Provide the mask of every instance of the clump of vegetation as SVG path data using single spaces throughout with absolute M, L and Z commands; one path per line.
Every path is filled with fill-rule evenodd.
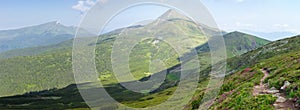
M 259 84 L 260 80 L 263 76 L 263 73 L 260 72 L 259 69 L 246 68 L 239 72 L 226 77 L 219 96 L 218 97 L 215 103 L 211 108 L 212 109 L 240 109 L 244 110 L 251 109 L 259 109 L 268 110 L 273 108 L 272 104 L 275 102 L 276 98 L 271 95 L 263 95 L 256 97 L 252 95 L 253 86 Z
M 229 96 L 220 104 L 214 107 L 217 109 L 229 109 L 246 110 L 250 110 L 254 109 L 267 110 L 273 109 L 275 108 L 271 105 L 276 101 L 276 97 L 274 97 L 271 95 L 260 95 L 256 97 L 254 97 L 251 93 L 252 89 L 249 89 L 253 86 L 249 85 L 250 88 L 245 89 L 247 88 L 242 89 L 235 93 L 230 96 Z
M 276 98 L 269 95 L 261 95 L 254 97 L 251 93 L 252 89 L 254 85 L 258 85 L 263 75 L 259 70 L 263 68 L 268 68 L 270 71 L 270 76 L 266 79 L 265 79 L 264 83 L 268 83 L 269 87 L 274 87 L 279 90 L 284 84 L 287 81 L 291 83 L 288 87 L 283 90 L 287 98 L 292 98 L 296 103 L 300 103 L 299 96 L 300 62 L 300 50 L 299 46 L 297 46 L 300 42 L 299 36 L 290 38 L 273 42 L 267 45 L 255 50 L 249 52 L 240 56 L 236 56 L 227 60 L 228 67 L 227 69 L 229 74 L 226 78 L 224 84 L 221 89 L 220 95 L 211 109 L 274 109 L 272 105 Z M 242 101 L 244 103 L 238 103 Z M 252 73 L 255 75 L 250 75 Z
M 300 86 L 300 80 L 299 82 L 300 76 L 300 67 L 300 52 L 292 52 L 285 54 L 268 59 L 263 61 L 259 66 L 263 67 L 267 67 L 272 68 L 272 71 L 270 72 L 270 76 L 264 81 L 269 84 L 270 87 L 274 87 L 278 89 L 282 89 L 280 88 L 285 85 L 283 84 L 288 81 L 291 84 L 285 88 L 284 87 L 284 92 L 287 97 L 290 98 L 294 98 L 295 100 L 299 100 L 300 98 L 300 90 L 299 92 Z

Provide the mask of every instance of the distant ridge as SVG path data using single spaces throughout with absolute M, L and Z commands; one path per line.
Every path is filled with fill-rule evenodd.
M 71 26 L 65 26 L 56 21 L 46 23 L 42 24 L 33 26 L 21 28 L 20 29 L 4 30 L 0 31 L 0 52 L 16 49 L 31 47 L 44 46 L 48 45 L 55 44 L 71 39 L 75 36 L 76 28 L 77 27 Z M 84 34 L 89 35 L 93 35 L 89 33 L 84 31 L 83 36 Z
M 248 34 L 237 31 L 233 31 L 235 32 L 231 32 L 226 34 L 224 34 L 223 38 L 224 37 L 228 57 L 232 57 L 238 55 L 240 55 L 249 51 L 256 49 L 269 43 L 271 42 L 267 40 L 262 38 L 257 37 L 253 35 Z M 200 52 L 206 52 L 210 51 L 208 43 L 205 44 L 196 48 Z

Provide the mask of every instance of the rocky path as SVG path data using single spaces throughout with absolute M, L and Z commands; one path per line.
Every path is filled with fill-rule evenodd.
M 287 100 L 285 95 L 282 93 L 280 93 L 280 91 L 273 87 L 271 89 L 267 89 L 269 88 L 263 83 L 265 79 L 269 76 L 269 72 L 265 70 L 262 69 L 261 71 L 264 73 L 264 77 L 260 80 L 260 84 L 256 86 L 254 86 L 253 91 L 253 95 L 255 96 L 265 94 L 271 94 L 276 97 L 277 97 L 277 99 L 275 103 L 272 105 L 274 106 L 276 110 L 299 110 L 299 108 L 297 108 L 294 106 L 294 102 L 291 100 Z
M 270 74 L 266 71 L 264 70 L 260 70 L 264 73 L 264 77 L 260 80 L 260 84 L 256 86 L 254 86 L 253 91 L 253 95 L 256 96 L 260 94 L 263 94 L 267 89 L 266 85 L 263 84 L 263 82 L 269 75 Z

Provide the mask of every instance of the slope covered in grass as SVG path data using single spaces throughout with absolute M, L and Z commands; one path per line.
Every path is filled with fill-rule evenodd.
M 147 39 L 138 43 L 133 49 L 130 56 L 131 60 L 129 61 L 132 73 L 135 78 L 138 79 L 144 78 L 152 74 L 149 70 L 150 58 L 159 58 L 165 63 L 169 73 L 165 82 L 157 91 L 147 94 L 140 94 L 125 90 L 120 86 L 112 74 L 111 61 L 111 55 L 112 47 L 116 38 L 122 36 L 121 31 L 113 32 L 99 37 L 99 40 L 95 43 L 91 43 L 87 46 L 96 46 L 96 64 L 99 75 L 99 79 L 104 83 L 107 90 L 119 101 L 125 104 L 135 107 L 146 107 L 161 103 L 169 98 L 176 87 L 173 87 L 178 83 L 180 66 L 178 59 L 179 56 L 172 47 L 161 39 L 173 41 L 184 41 L 187 39 L 179 39 L 173 36 L 188 36 L 197 44 L 190 46 L 186 45 L 182 45 L 187 53 L 192 48 L 204 44 L 208 40 L 204 35 L 197 27 L 198 25 L 190 21 L 180 17 L 174 16 L 173 12 L 169 12 L 172 16 L 167 17 L 173 17 L 157 24 L 151 23 L 145 26 L 128 27 L 123 29 L 127 32 L 127 36 L 150 36 L 154 35 L 147 32 L 160 30 L 158 34 L 160 38 Z M 0 96 L 9 96 L 27 93 L 33 91 L 38 91 L 27 98 L 28 94 L 15 97 L 8 97 L 8 100 L 13 100 L 17 102 L 7 102 L 7 98 L 3 98 L 1 104 L 3 108 L 8 107 L 48 107 L 52 104 L 60 107 L 71 108 L 75 108 L 86 107 L 86 105 L 80 100 L 78 92 L 74 86 L 67 87 L 68 89 L 74 90 L 74 97 L 69 97 L 70 94 L 63 89 L 57 89 L 51 90 L 54 88 L 62 88 L 74 83 L 72 71 L 71 41 L 67 44 L 61 43 L 63 48 L 49 47 L 45 47 L 45 51 L 41 53 L 27 54 L 15 57 L 0 60 L 0 81 L 4 86 L 0 86 Z M 261 46 L 268 42 L 253 36 L 244 34 L 238 34 L 232 37 L 230 32 L 227 38 L 225 34 L 225 41 L 229 47 L 227 51 L 233 55 L 239 55 L 245 51 L 249 51 Z M 210 53 L 207 51 L 199 54 L 202 70 L 210 64 Z M 207 80 L 204 77 L 195 96 L 202 93 L 205 89 L 203 85 L 207 84 Z M 49 100 L 47 97 L 42 100 L 38 99 L 46 94 L 46 96 L 51 96 Z M 30 53 L 31 49 L 26 50 L 18 50 Z M 212 34 L 216 31 L 207 28 Z M 32 103 L 37 101 L 42 101 L 39 103 Z M 232 43 L 238 46 L 232 46 L 231 43 Z M 45 90 L 47 92 L 38 92 Z M 40 97 L 37 99 L 31 97 Z M 77 107 L 76 103 L 80 106 L 81 107 Z M 177 28 L 172 28 L 173 25 Z M 31 48 L 34 50 L 38 48 Z M 242 49 L 236 49 L 240 47 Z M 73 102 L 71 101 L 75 98 Z
M 227 52 L 227 54 L 228 58 L 236 56 L 241 55 L 249 51 L 254 50 L 267 44 L 271 42 L 269 41 L 264 39 L 248 34 L 236 31 L 234 32 L 228 33 L 224 35 L 224 41 L 226 46 Z M 210 51 L 208 42 L 205 44 L 198 47 L 197 46 L 197 50 L 201 53 L 204 52 L 208 52 Z
M 299 72 L 300 64 L 300 51 L 299 46 L 300 36 L 290 38 L 281 40 L 273 42 L 256 50 L 254 50 L 240 56 L 233 57 L 227 61 L 228 65 L 228 76 L 226 76 L 224 83 L 218 96 L 213 105 L 210 109 L 265 109 L 263 110 L 276 109 L 273 105 L 277 97 L 271 94 L 265 94 L 254 96 L 252 92 L 254 90 L 254 86 L 259 84 L 264 75 L 261 70 L 262 68 L 270 70 L 270 75 L 262 82 L 267 85 L 268 85 L 268 89 L 275 87 L 279 91 L 286 81 L 292 83 L 284 90 L 280 91 L 289 102 L 293 105 L 297 105 L 300 101 L 300 97 L 299 88 L 300 84 L 299 80 L 300 76 Z M 201 103 L 199 102 L 197 103 L 192 103 L 190 109 L 195 105 Z M 201 100 L 201 97 L 194 101 Z M 198 106 L 193 107 L 197 108 Z
M 153 33 L 156 32 L 159 38 L 151 38 L 141 41 L 132 49 L 129 60 L 129 64 L 131 68 L 131 72 L 136 79 L 140 79 L 160 71 L 160 70 L 149 72 L 149 65 L 151 60 L 159 59 L 165 63 L 165 68 L 169 68 L 178 64 L 179 64 L 178 58 L 179 56 L 173 48 L 173 47 L 163 41 L 182 42 L 186 40 L 186 39 L 179 37 L 174 37 L 174 35 L 179 36 L 186 36 L 192 39 L 196 43 L 193 45 L 182 45 L 185 52 L 189 52 L 191 48 L 201 45 L 207 41 L 207 39 L 198 28 L 198 25 L 188 19 L 181 19 L 182 17 L 178 15 L 174 15 L 174 11 L 165 13 L 171 15 L 167 17 L 162 17 L 166 20 L 161 21 L 159 20 L 144 26 L 140 26 L 128 27 L 99 36 L 99 40 L 95 43 L 88 44 L 87 46 L 96 46 L 96 65 L 99 75 L 99 79 L 104 81 L 105 84 L 117 83 L 112 73 L 111 62 L 111 54 L 113 45 L 116 38 L 124 36 L 138 37 L 139 36 L 150 37 L 154 36 Z M 5 96 L 25 93 L 32 91 L 37 91 L 64 87 L 70 84 L 74 84 L 72 69 L 72 41 L 67 41 L 57 45 L 48 46 L 17 50 L 1 54 L 0 57 L 2 57 L 0 67 L 0 83 L 5 85 L 0 87 L 0 96 Z M 174 26 L 177 28 L 172 28 Z

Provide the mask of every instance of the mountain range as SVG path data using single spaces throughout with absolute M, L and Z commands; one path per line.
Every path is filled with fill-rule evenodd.
M 168 11 L 159 18 L 164 20 L 158 20 L 144 26 L 136 26 L 122 29 L 123 31 L 118 30 L 100 36 L 99 40 L 96 44 L 96 64 L 102 66 L 97 66 L 98 72 L 103 76 L 99 79 L 105 79 L 109 83 L 113 83 L 117 80 L 111 76 L 112 73 L 110 56 L 113 44 L 117 36 L 121 38 L 120 33 L 126 31 L 126 36 L 137 36 L 141 35 L 146 36 L 152 36 L 152 33 L 158 30 L 159 39 L 148 39 L 138 44 L 133 49 L 131 53 L 132 60 L 130 60 L 131 71 L 134 76 L 138 79 L 145 77 L 149 74 L 154 74 L 149 71 L 149 59 L 157 57 L 165 62 L 167 69 L 180 64 L 177 58 L 181 55 L 177 55 L 176 51 L 167 44 L 162 41 L 155 44 L 152 42 L 156 42 L 162 39 L 174 42 L 184 42 L 185 39 L 178 37 L 173 37 L 174 35 L 179 36 L 188 36 L 197 43 L 190 47 L 186 46 L 185 51 L 189 53 L 189 49 L 197 47 L 199 45 L 204 45 L 208 40 L 197 26 L 199 26 L 174 11 Z M 8 85 L 1 87 L 6 90 L 1 92 L 0 96 L 19 94 L 29 91 L 36 91 L 54 88 L 60 88 L 72 83 L 74 83 L 72 75 L 71 65 L 72 39 L 59 44 L 14 50 L 0 54 L 2 58 L 0 69 L 3 76 L 0 81 Z M 234 32 L 223 35 L 227 46 L 227 51 L 230 56 L 240 55 L 241 54 L 259 47 L 269 42 L 269 41 L 239 32 Z M 202 63 L 202 67 L 204 68 L 209 65 L 209 57 L 208 48 L 199 48 L 198 51 L 200 52 L 199 57 Z M 217 31 L 201 26 L 212 33 L 217 33 Z M 22 75 L 24 80 L 17 81 Z M 49 23 L 45 25 L 54 25 L 54 23 Z M 170 28 L 175 26 L 179 28 Z M 162 50 L 164 50 L 171 50 L 168 52 Z M 53 79 L 60 79 L 58 80 L 51 80 Z
M 245 53 L 245 54 L 228 59 L 229 71 L 236 70 L 233 72 L 228 72 L 231 74 L 226 77 L 219 96 L 217 97 L 216 101 L 210 109 L 249 109 L 249 107 L 257 109 L 276 109 L 271 105 L 275 102 L 276 98 L 271 95 L 260 95 L 256 97 L 252 95 L 253 87 L 258 84 L 263 75 L 260 68 L 269 68 L 271 76 L 264 81 L 269 83 L 271 88 L 272 86 L 279 88 L 282 86 L 284 81 L 289 81 L 293 84 L 289 88 L 286 94 L 290 97 L 296 97 L 300 95 L 297 89 L 299 86 L 299 82 L 298 77 L 300 77 L 297 73 L 299 66 L 299 57 L 300 48 L 297 47 L 300 41 L 300 36 L 296 36 L 291 38 L 281 40 L 273 42 L 250 52 Z M 59 108 L 64 109 L 68 108 L 79 109 L 88 109 L 88 106 L 84 104 L 84 100 L 82 99 L 75 85 L 71 85 L 61 89 L 54 89 L 46 91 L 34 92 L 22 95 L 0 98 L 1 107 L 6 109 L 8 104 L 12 104 L 11 108 L 33 108 L 37 109 L 42 108 Z M 141 95 L 134 97 L 129 93 L 121 92 L 122 89 L 115 89 L 111 88 L 107 89 L 119 101 L 130 106 L 139 107 L 151 106 L 152 105 L 159 104 L 160 100 L 167 98 L 172 95 L 172 91 L 177 88 L 172 87 L 162 91 L 145 96 Z M 207 80 L 199 81 L 199 91 L 195 93 L 194 98 L 186 108 L 186 110 L 197 109 L 201 103 L 201 100 L 206 89 Z M 122 100 L 117 95 L 122 93 L 123 98 L 131 98 L 126 100 Z M 46 99 L 34 99 L 37 97 L 43 97 Z M 24 106 L 24 103 L 31 103 L 30 105 Z M 119 91 L 114 94 L 114 90 Z M 125 97 L 129 95 L 131 97 Z
M 200 27 L 206 30 L 211 35 L 218 35 L 222 33 L 224 38 L 228 57 L 227 62 L 227 75 L 218 96 L 210 109 L 276 109 L 271 105 L 276 103 L 276 97 L 271 94 L 262 94 L 258 96 L 252 95 L 252 92 L 260 82 L 268 84 L 270 88 L 280 89 L 287 80 L 292 84 L 282 93 L 282 97 L 294 99 L 299 102 L 300 95 L 299 90 L 300 86 L 299 79 L 299 51 L 300 36 L 297 36 L 272 42 L 252 35 L 236 31 L 227 33 L 218 31 L 203 25 L 194 23 L 189 19 L 174 11 L 170 10 L 156 20 L 149 24 L 129 27 L 116 30 L 99 36 L 99 40 L 95 43 L 91 43 L 87 46 L 96 46 L 96 64 L 99 75 L 99 79 L 105 85 L 104 90 L 105 88 L 112 97 L 123 104 L 133 107 L 143 108 L 156 105 L 167 100 L 173 94 L 176 89 L 180 76 L 177 71 L 183 63 L 177 60 L 183 55 L 178 55 L 174 49 L 167 44 L 164 40 L 176 42 L 183 42 L 186 40 L 177 36 L 187 36 L 195 42 L 195 45 L 182 45 L 187 54 L 193 47 L 197 50 L 200 61 L 201 68 L 199 86 L 193 98 L 184 109 L 196 109 L 202 104 L 201 100 L 205 91 L 216 88 L 205 88 L 211 76 L 207 75 L 211 68 L 210 57 L 210 50 L 207 42 L 209 40 L 199 28 Z M 72 66 L 72 44 L 73 40 L 69 38 L 71 40 L 63 40 L 59 43 L 52 45 L 48 45 L 8 51 L 0 54 L 0 82 L 4 85 L 0 87 L 0 105 L 1 109 L 69 109 L 88 109 L 76 87 L 73 77 Z M 127 90 L 119 84 L 113 74 L 111 66 L 111 53 L 113 44 L 118 37 L 135 36 L 152 36 L 159 36 L 139 42 L 133 49 L 130 55 L 131 60 L 129 61 L 132 74 L 135 78 L 141 81 L 149 79 L 149 75 L 157 75 L 161 69 L 151 74 L 149 67 L 151 58 L 160 58 L 166 65 L 168 73 L 165 82 L 155 91 L 143 94 Z M 268 70 L 270 76 L 263 80 L 264 74 L 263 68 Z M 108 105 L 104 108 L 113 109 L 118 108 L 113 104 L 113 106 Z M 89 86 L 89 83 L 81 84 Z M 96 88 L 87 88 L 87 90 L 92 89 Z M 168 52 L 163 50 L 169 50 Z
M 61 24 L 56 21 L 52 22 L 51 22 L 34 26 L 27 27 L 18 29 L 8 30 L 4 30 L 0 31 L 0 52 L 8 51 L 9 50 L 25 48 L 31 47 L 48 46 L 46 45 L 56 44 L 74 38 L 77 27 L 71 26 L 65 26 Z M 82 33 L 90 36 L 93 34 L 91 34 L 87 32 Z

